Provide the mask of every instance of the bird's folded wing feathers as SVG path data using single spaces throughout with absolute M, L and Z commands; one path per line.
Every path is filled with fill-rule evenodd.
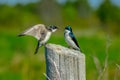
M 78 48 L 79 47 L 80 48 L 76 39 L 73 33 L 68 34 L 70 35 L 72 40 L 74 41 Z
M 38 39 L 39 40 L 41 36 L 41 33 L 46 30 L 46 28 L 44 24 L 38 24 L 34 26 L 32 27 L 31 27 L 20 34 L 18 35 L 20 36 L 29 35 L 34 37 Z

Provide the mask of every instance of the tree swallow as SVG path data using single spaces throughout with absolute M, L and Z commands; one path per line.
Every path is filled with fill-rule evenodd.
M 56 31 L 58 28 L 59 27 L 53 26 L 49 26 L 47 27 L 43 24 L 38 24 L 36 25 L 32 27 L 31 27 L 20 34 L 17 36 L 23 36 L 27 35 L 35 37 L 38 41 L 37 48 L 36 46 L 35 55 L 38 51 L 39 47 L 40 47 L 46 44 L 46 43 L 49 39 L 51 35 L 51 33 Z
M 70 47 L 76 50 L 79 50 L 80 52 L 80 48 L 74 35 L 72 31 L 72 28 L 69 26 L 67 26 L 66 25 L 64 34 L 65 40 Z

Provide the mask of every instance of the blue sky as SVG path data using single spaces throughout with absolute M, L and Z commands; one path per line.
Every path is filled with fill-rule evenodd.
M 120 7 L 120 0 L 111 0 L 112 3 Z
M 98 8 L 103 1 L 104 0 L 88 0 L 88 1 L 92 8 L 93 7 L 94 9 Z
M 27 4 L 27 3 L 40 1 L 41 0 L 0 0 L 0 4 L 6 4 L 6 3 L 10 5 L 15 5 L 16 3 Z M 88 0 L 88 1 L 91 6 L 91 7 L 95 8 L 99 7 L 99 5 L 105 0 Z M 116 5 L 120 7 L 120 0 L 109 0 L 113 3 L 112 4 Z M 60 4 L 61 2 L 61 4 L 66 2 L 66 0 L 57 0 Z M 77 1 L 75 0 L 69 0 L 72 1 Z
M 37 2 L 39 0 L 0 0 L 0 4 L 6 4 L 6 3 L 10 5 L 15 5 L 17 3 L 26 4 L 32 2 Z

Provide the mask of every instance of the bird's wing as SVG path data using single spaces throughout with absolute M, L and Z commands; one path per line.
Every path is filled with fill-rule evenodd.
M 29 35 L 34 37 L 38 39 L 38 41 L 41 37 L 41 34 L 46 34 L 44 33 L 46 30 L 46 28 L 44 24 L 38 24 L 36 25 L 32 27 L 31 27 L 20 34 L 17 36 L 20 36 Z
M 73 33 L 69 33 L 69 34 L 71 38 L 75 43 L 77 46 L 78 47 L 80 48 L 75 37 Z

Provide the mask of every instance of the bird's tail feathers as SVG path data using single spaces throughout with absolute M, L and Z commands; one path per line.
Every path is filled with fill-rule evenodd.
M 79 48 L 74 49 L 77 50 L 81 52 L 83 51 Z

